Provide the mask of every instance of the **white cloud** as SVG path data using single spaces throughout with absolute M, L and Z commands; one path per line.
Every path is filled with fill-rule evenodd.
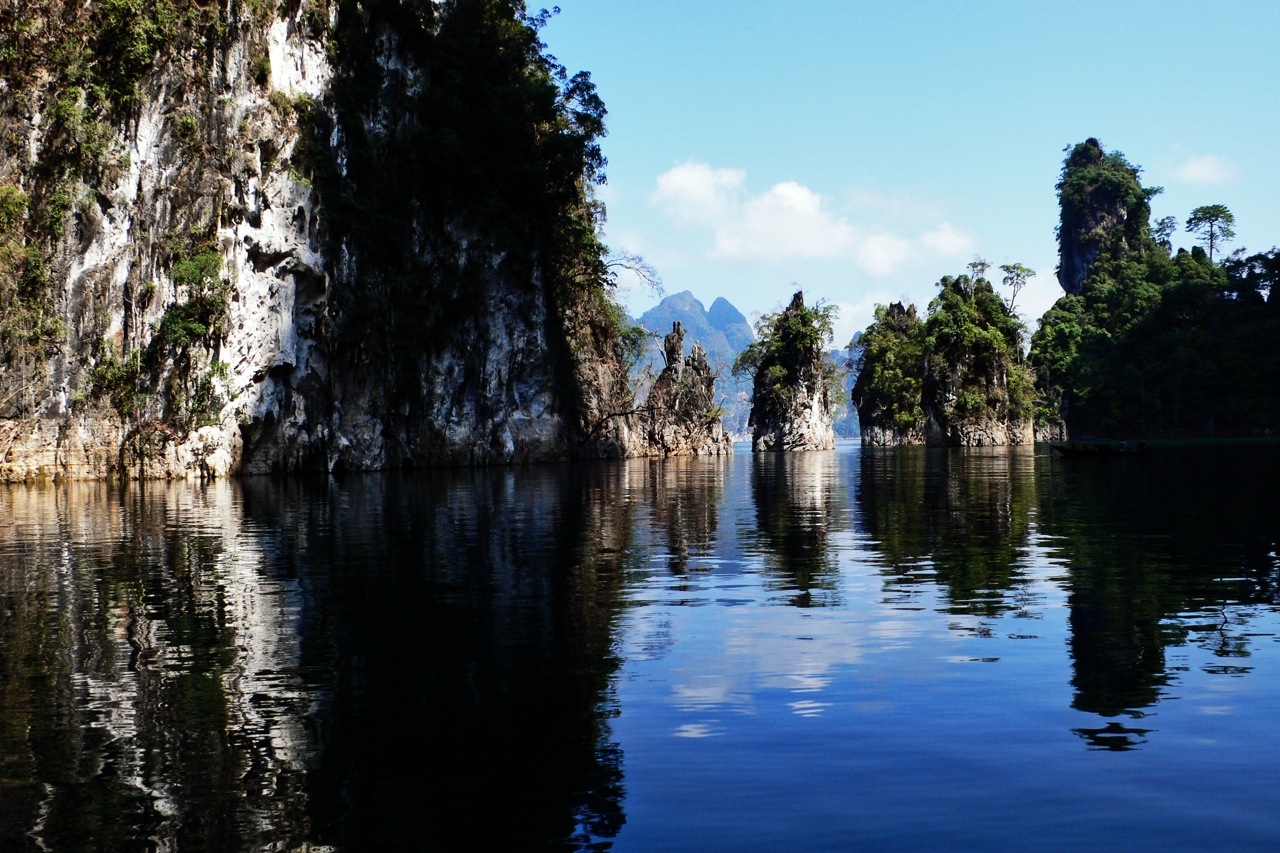
M 1174 173 L 1177 178 L 1191 183 L 1206 184 L 1215 184 L 1229 182 L 1237 176 L 1238 171 L 1235 165 L 1215 155 L 1207 154 L 1187 158 L 1175 167 Z
M 714 225 L 736 206 L 745 178 L 744 171 L 733 169 L 714 169 L 706 164 L 690 161 L 671 169 L 658 178 L 658 185 L 650 199 L 651 203 L 675 218 L 686 222 Z
M 886 275 L 892 272 L 899 263 L 909 257 L 911 249 L 910 241 L 885 233 L 870 236 L 862 240 L 857 250 L 857 262 L 865 271 L 874 275 Z
M 712 240 L 706 254 L 713 259 L 734 261 L 849 260 L 865 273 L 878 278 L 896 272 L 912 255 L 930 254 L 937 257 L 960 257 L 973 250 L 973 240 L 948 222 L 939 222 L 936 213 L 923 214 L 921 205 L 899 194 L 882 196 L 856 190 L 845 192 L 845 209 L 860 209 L 866 224 L 853 224 L 827 197 L 796 181 L 783 181 L 756 195 L 747 191 L 745 171 L 689 161 L 662 173 L 649 202 L 679 225 L 705 228 Z M 913 241 L 894 232 L 895 226 L 921 234 Z
M 944 222 L 936 228 L 923 234 L 920 239 L 921 243 L 936 254 L 943 257 L 955 257 L 969 254 L 973 250 L 974 244 L 973 240 L 959 231 L 949 223 Z
M 821 197 L 810 189 L 792 180 L 777 184 L 761 195 L 746 200 L 738 215 L 716 229 L 714 254 L 721 257 L 748 259 L 815 258 L 841 256 L 853 245 L 854 233 L 848 222 L 824 209 Z

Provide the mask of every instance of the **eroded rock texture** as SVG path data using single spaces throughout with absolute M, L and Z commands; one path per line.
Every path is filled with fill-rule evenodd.
M 121 476 L 174 477 L 252 472 L 497 463 L 634 454 L 636 445 L 615 413 L 631 407 L 596 229 L 599 212 L 585 187 L 602 161 L 595 146 L 604 110 L 586 77 L 559 77 L 517 4 L 199 3 L 193 2 L 84 4 L 0 2 L 0 208 L 0 221 L 0 480 Z
M 653 384 L 645 405 L 636 417 L 636 436 L 639 441 L 633 452 L 637 455 L 685 456 L 732 454 L 732 441 L 721 423 L 721 409 L 715 398 L 715 375 L 700 344 L 694 343 L 690 355 L 683 356 L 684 329 L 677 320 L 663 341 L 664 368 Z

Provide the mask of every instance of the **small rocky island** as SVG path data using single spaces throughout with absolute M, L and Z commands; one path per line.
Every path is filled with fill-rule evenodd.
M 851 396 L 859 414 L 863 445 L 927 444 L 937 446 L 977 446 L 1030 444 L 1034 439 L 1032 422 L 1033 378 L 1022 352 L 1022 325 L 985 276 L 982 262 L 977 262 L 972 276 L 944 277 L 925 321 L 919 319 L 914 305 L 905 307 L 900 303 L 877 307 L 874 323 L 862 334 L 857 362 L 858 376 Z
M 761 318 L 757 326 L 757 339 L 741 352 L 734 366 L 734 373 L 753 376 L 752 404 L 749 424 L 752 430 L 752 446 L 754 452 L 779 451 L 826 450 L 835 447 L 832 412 L 833 395 L 838 392 L 840 378 L 835 367 L 826 357 L 826 346 L 831 338 L 834 307 L 821 305 L 806 308 L 802 291 L 797 291 L 785 310 Z
M 663 340 L 662 351 L 665 365 L 649 392 L 645 405 L 638 410 L 635 417 L 638 441 L 633 455 L 650 456 L 691 456 L 732 454 L 732 442 L 721 421 L 722 410 L 715 400 L 715 375 L 700 344 L 695 342 L 689 355 L 683 356 L 684 329 L 677 320 Z

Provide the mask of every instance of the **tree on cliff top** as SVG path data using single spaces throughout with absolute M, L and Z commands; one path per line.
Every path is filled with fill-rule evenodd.
M 1208 251 L 1209 260 L 1212 261 L 1215 250 L 1235 237 L 1233 226 L 1235 221 L 1234 216 L 1226 206 L 1219 204 L 1198 207 L 1192 211 L 1186 223 L 1186 230 L 1197 235 Z

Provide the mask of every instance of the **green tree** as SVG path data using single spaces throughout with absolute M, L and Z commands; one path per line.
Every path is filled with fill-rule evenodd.
M 1011 289 L 1011 296 L 1008 304 L 1010 312 L 1013 312 L 1017 295 L 1027 284 L 1029 279 L 1035 276 L 1034 270 L 1019 263 L 1001 265 L 1000 269 L 1006 274 L 1002 280 L 1003 285 Z
M 924 416 L 922 406 L 925 360 L 924 326 L 918 317 L 915 305 L 892 304 L 876 306 L 873 322 L 858 339 L 858 354 L 853 364 L 857 375 L 852 395 L 864 436 L 873 428 L 886 430 L 897 440 L 923 441 Z
M 1172 235 L 1178 231 L 1178 223 L 1176 218 L 1172 216 L 1167 216 L 1158 220 L 1152 228 L 1152 233 L 1157 242 L 1167 250 L 1172 250 Z
M 1226 206 L 1219 204 L 1198 207 L 1193 210 L 1186 223 L 1186 231 L 1197 234 L 1199 240 L 1204 244 L 1212 261 L 1215 250 L 1235 237 L 1234 226 L 1235 221 L 1234 216 Z

